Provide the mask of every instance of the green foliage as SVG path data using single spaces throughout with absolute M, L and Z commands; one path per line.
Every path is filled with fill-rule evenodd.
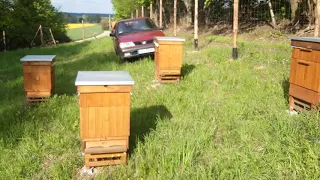
M 128 18 L 130 17 L 132 12 L 138 7 L 136 0 L 112 0 L 113 7 L 116 11 L 115 15 L 115 19 L 119 19 Z
M 103 30 L 109 30 L 109 26 L 110 28 L 109 23 L 109 19 L 107 18 L 102 18 L 100 22 L 100 24 Z
M 63 14 L 53 7 L 50 0 L 18 0 L 14 1 L 1 1 L 0 4 L 1 9 L 0 12 L 4 12 L 0 17 L 0 31 L 6 31 L 6 34 L 8 49 L 12 49 L 25 47 L 29 46 L 40 24 L 47 29 L 44 29 L 44 33 L 45 39 L 50 37 L 49 33 L 48 28 L 52 28 L 51 29 L 57 41 L 62 42 L 66 40 L 65 21 Z M 39 37 L 35 42 L 36 45 L 40 44 Z

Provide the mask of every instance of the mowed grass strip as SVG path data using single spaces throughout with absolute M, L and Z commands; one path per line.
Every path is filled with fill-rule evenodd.
M 101 25 L 97 24 L 89 24 L 91 25 L 84 28 L 85 32 L 85 38 L 88 38 L 93 37 L 102 33 L 103 33 L 103 29 L 102 29 Z M 79 40 L 83 39 L 83 29 L 81 25 L 80 27 L 76 28 L 68 29 L 67 32 L 67 36 L 73 40 Z
M 225 179 L 319 179 L 319 153 L 320 148 L 319 117 L 317 112 L 308 112 L 295 116 L 288 115 L 288 83 L 291 49 L 288 41 L 254 40 L 248 41 L 240 36 L 239 43 L 239 60 L 230 62 L 232 38 L 222 36 L 200 37 L 200 51 L 193 51 L 192 37 L 186 35 L 187 40 L 184 47 L 183 78 L 179 84 L 164 84 L 155 89 L 151 86 L 154 73 L 153 60 L 146 58 L 136 62 L 120 64 L 118 58 L 114 55 L 112 41 L 106 37 L 95 41 L 78 44 L 73 43 L 51 47 L 2 53 L 0 57 L 2 64 L 0 71 L 1 80 L 0 97 L 0 174 L 4 179 L 19 179 L 23 178 L 42 179 L 64 179 L 79 178 L 78 170 L 85 164 L 80 152 L 81 146 L 79 135 L 79 115 L 78 98 L 74 84 L 77 71 L 90 70 L 128 70 L 135 82 L 131 99 L 131 123 L 130 152 L 127 166 L 116 166 L 102 168 L 106 170 L 94 178 L 99 179 Z M 57 54 L 56 73 L 56 94 L 47 102 L 35 107 L 29 108 L 24 106 L 24 97 L 22 71 L 19 59 L 27 54 Z

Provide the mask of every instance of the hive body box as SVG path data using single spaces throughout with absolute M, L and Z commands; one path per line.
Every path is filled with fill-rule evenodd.
M 157 80 L 161 82 L 172 82 L 179 81 L 180 79 L 182 64 L 183 46 L 185 39 L 180 38 L 176 37 L 155 37 L 155 55 L 154 59 L 155 63 L 155 80 Z
M 85 153 L 85 163 L 87 168 L 95 166 L 126 163 L 126 152 L 129 147 L 130 123 L 130 95 L 134 82 L 128 72 L 120 71 L 79 71 L 77 77 L 76 82 L 77 90 L 80 95 L 79 101 L 80 105 L 80 136 L 83 142 L 83 150 Z M 96 158 L 107 158 L 112 156 L 119 156 L 121 159 L 112 159 L 104 161 L 97 161 Z
M 45 99 L 42 98 L 50 97 L 53 94 L 55 86 L 55 74 L 54 76 L 55 68 L 54 70 L 55 55 L 28 55 L 19 60 L 22 62 L 24 78 L 24 87 L 26 94 L 26 98 L 27 102 L 41 101 Z
M 290 86 L 289 91 L 290 99 L 289 105 L 290 110 L 296 110 L 300 111 L 304 109 L 311 109 L 318 105 L 320 101 L 320 42 L 320 38 L 303 37 L 305 38 L 291 38 L 292 53 L 292 57 L 290 75 L 290 80 L 289 78 Z

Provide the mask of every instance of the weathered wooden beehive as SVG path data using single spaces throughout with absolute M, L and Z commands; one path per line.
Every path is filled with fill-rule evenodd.
M 80 136 L 83 142 L 82 150 L 85 152 L 85 165 L 87 169 L 91 167 L 104 165 L 121 164 L 126 163 L 126 153 L 129 147 L 130 125 L 130 95 L 134 82 L 128 72 L 122 71 L 79 71 L 76 80 L 75 84 L 80 97 L 79 99 L 80 107 Z
M 157 80 L 160 82 L 176 82 L 180 80 L 182 64 L 183 47 L 185 39 L 180 38 L 176 37 L 168 37 L 165 36 L 161 37 L 155 37 L 154 41 L 155 45 L 155 52 L 154 56 L 155 68 L 155 80 Z
M 320 42 L 320 38 L 306 37 L 291 38 L 292 54 L 290 76 L 289 83 L 290 81 L 289 93 L 290 97 L 289 102 L 289 107 L 291 111 L 294 110 L 301 111 L 304 109 L 312 109 L 320 103 Z
M 54 93 L 55 83 L 55 70 L 54 65 L 55 59 L 55 55 L 27 55 L 20 60 L 23 67 L 24 83 L 24 87 L 26 96 L 26 100 L 28 103 L 33 102 L 44 101 L 46 97 L 50 97 Z

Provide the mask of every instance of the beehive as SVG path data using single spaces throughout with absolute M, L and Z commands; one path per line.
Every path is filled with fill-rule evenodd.
M 126 157 L 123 156 L 129 147 L 130 125 L 130 95 L 134 82 L 128 72 L 122 71 L 79 71 L 75 83 L 79 96 L 80 112 L 80 136 L 83 142 L 83 150 L 86 155 L 86 167 L 105 165 L 112 164 L 125 163 Z M 103 156 L 108 157 L 115 152 L 121 159 L 108 159 L 104 162 L 98 161 L 95 164 L 96 159 L 89 163 L 90 158 Z
M 290 73 L 289 83 L 290 81 L 289 93 L 290 97 L 289 102 L 290 110 L 296 110 L 300 111 L 304 109 L 312 109 L 320 103 L 320 93 L 319 95 L 320 87 L 320 38 L 306 37 L 298 37 L 296 38 L 291 38 L 292 53 Z
M 54 93 L 55 83 L 55 70 L 54 65 L 55 59 L 55 55 L 27 55 L 20 60 L 23 67 L 24 83 L 24 88 L 27 102 L 43 101 L 45 98 L 49 97 Z
M 155 55 L 154 59 L 155 65 L 155 79 L 161 82 L 172 82 L 179 81 L 180 79 L 182 64 L 183 47 L 185 39 L 176 37 L 168 37 L 162 36 L 164 37 L 155 37 L 154 41 L 155 45 Z

